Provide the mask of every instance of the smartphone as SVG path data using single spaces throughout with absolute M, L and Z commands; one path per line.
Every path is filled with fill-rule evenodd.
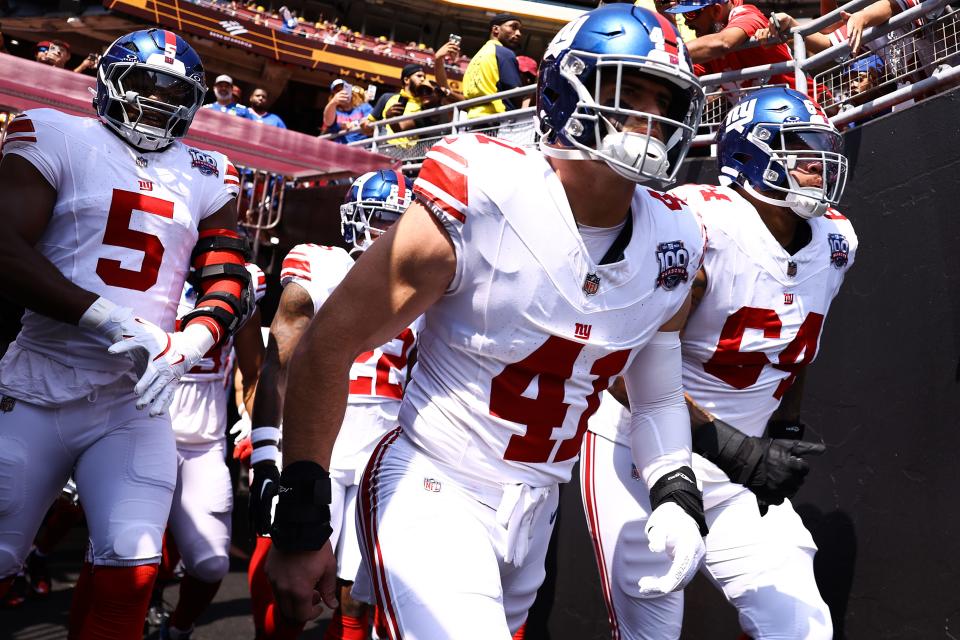
M 404 95 L 400 95 L 400 96 L 397 102 L 397 105 L 405 109 L 409 99 L 408 97 Z
M 376 85 L 370 84 L 367 88 L 365 93 L 365 97 L 366 101 L 372 104 L 376 97 L 377 93 L 377 89 Z
M 353 87 L 352 85 L 344 82 L 341 88 L 341 91 L 345 91 L 352 94 Z
M 449 37 L 449 41 L 457 45 L 458 46 L 460 46 L 462 39 L 460 35 L 456 34 L 450 34 Z

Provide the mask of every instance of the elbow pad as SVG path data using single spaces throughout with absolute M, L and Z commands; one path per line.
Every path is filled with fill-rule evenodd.
M 256 303 L 251 287 L 252 281 L 251 275 L 245 266 L 247 254 L 247 243 L 235 232 L 225 229 L 203 230 L 193 252 L 192 260 L 201 293 L 194 310 L 184 316 L 182 323 L 184 327 L 193 322 L 201 322 L 211 331 L 217 344 L 221 344 L 238 330 L 244 319 L 251 314 Z

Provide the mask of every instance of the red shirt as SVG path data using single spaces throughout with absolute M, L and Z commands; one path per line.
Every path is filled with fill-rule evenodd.
M 697 75 L 703 75 L 792 60 L 790 52 L 785 43 L 772 46 L 756 47 L 741 51 L 735 51 L 718 58 L 695 65 Z M 753 4 L 744 4 L 743 0 L 730 0 L 732 6 L 725 29 L 738 28 L 745 32 L 749 38 L 754 36 L 757 30 L 768 27 L 768 18 Z M 790 73 L 772 75 L 769 80 L 762 84 L 786 84 L 795 88 L 794 75 Z M 744 87 L 760 83 L 759 79 L 743 82 Z

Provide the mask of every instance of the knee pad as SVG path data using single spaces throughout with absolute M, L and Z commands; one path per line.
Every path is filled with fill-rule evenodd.
M 203 582 L 212 583 L 221 581 L 229 571 L 229 558 L 226 556 L 217 555 L 205 558 L 186 568 L 187 573 L 197 579 Z
M 95 550 L 95 564 L 116 565 L 132 565 L 157 563 L 162 554 L 163 523 L 139 521 L 126 522 L 120 527 L 111 530 L 111 557 L 102 558 Z

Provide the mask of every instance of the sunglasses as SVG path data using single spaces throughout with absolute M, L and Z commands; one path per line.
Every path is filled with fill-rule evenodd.
M 705 9 L 701 8 L 681 13 L 685 21 L 696 20 Z

